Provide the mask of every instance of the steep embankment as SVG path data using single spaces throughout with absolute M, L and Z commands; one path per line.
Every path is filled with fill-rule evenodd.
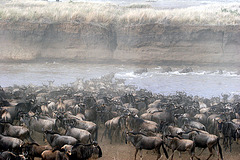
M 199 13 L 189 12 L 190 15 L 194 13 L 196 15 L 179 19 L 186 14 L 186 10 L 179 10 L 157 11 L 153 9 L 143 9 L 127 7 L 121 8 L 114 5 L 107 6 L 108 12 L 102 12 L 101 7 L 107 7 L 103 3 L 95 15 L 90 15 L 91 11 L 86 11 L 85 15 L 78 13 L 86 8 L 86 3 L 79 5 L 75 12 L 61 12 L 77 6 L 76 4 L 68 4 L 68 9 L 65 8 L 61 9 L 62 5 L 55 7 L 57 11 L 38 13 L 39 8 L 43 10 L 50 10 L 47 2 L 35 3 L 33 4 L 26 3 L 5 5 L 11 9 L 0 10 L 0 61 L 4 62 L 9 61 L 18 61 L 53 60 L 64 60 L 88 62 L 118 62 L 155 64 L 164 62 L 170 64 L 199 64 L 238 65 L 240 57 L 240 34 L 239 15 L 238 10 L 234 10 L 227 8 L 221 8 L 219 15 L 213 18 L 205 19 L 199 14 L 204 12 L 199 9 Z M 206 14 L 216 15 L 216 13 L 208 12 Z M 26 14 L 24 9 L 30 10 Z M 215 19 L 220 17 L 221 20 Z M 176 14 L 180 14 L 177 18 Z

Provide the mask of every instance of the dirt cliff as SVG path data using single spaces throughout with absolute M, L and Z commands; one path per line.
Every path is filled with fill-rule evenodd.
M 205 26 L 183 25 L 150 24 L 132 25 L 105 25 L 94 23 L 84 23 L 80 22 L 64 23 L 42 23 L 20 22 L 0 21 L 0 59 L 2 62 L 11 61 L 22 61 L 51 60 L 55 60 L 87 62 L 98 62 L 103 63 L 107 62 L 130 63 L 136 63 L 157 64 L 161 63 L 176 64 L 199 64 L 238 65 L 240 58 L 240 26 Z

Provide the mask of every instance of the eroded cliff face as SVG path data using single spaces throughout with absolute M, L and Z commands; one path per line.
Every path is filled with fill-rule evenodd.
M 184 64 L 224 64 L 237 65 L 240 59 L 240 26 L 172 26 L 160 24 L 151 24 L 130 26 L 104 25 L 98 24 L 77 22 L 75 23 L 64 23 L 44 24 L 25 22 L 0 22 L 0 61 L 32 61 L 45 59 L 52 60 L 59 60 L 87 62 L 115 62 L 157 64 L 161 63 Z

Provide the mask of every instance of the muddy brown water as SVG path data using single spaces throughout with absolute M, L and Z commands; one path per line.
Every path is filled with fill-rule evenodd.
M 99 132 L 98 136 L 99 140 L 98 142 L 103 152 L 103 157 L 99 158 L 99 160 L 134 160 L 135 148 L 130 144 L 125 144 L 125 142 L 117 142 L 113 140 L 113 142 L 111 145 L 109 139 L 105 137 L 104 136 L 102 141 L 101 142 L 101 137 L 104 130 L 104 126 L 100 126 Z M 226 151 L 225 152 L 223 148 L 223 154 L 224 160 L 240 160 L 240 144 L 236 144 L 236 142 L 233 142 L 232 148 L 232 152 L 229 152 L 229 150 Z M 154 160 L 158 157 L 156 152 L 152 150 L 148 151 L 146 150 L 142 150 L 143 160 Z M 179 157 L 179 153 L 175 152 L 174 156 L 174 160 L 185 160 L 190 159 L 189 153 L 185 152 L 181 153 L 181 158 Z M 35 140 L 40 144 L 46 144 L 48 143 L 43 141 L 43 135 L 39 133 L 34 132 L 32 136 L 34 140 Z M 207 149 L 198 157 L 202 160 L 206 160 L 209 154 L 208 150 Z M 162 148 L 161 150 L 161 154 L 163 155 L 160 160 L 165 160 L 167 159 L 164 154 Z M 216 152 L 214 152 L 214 156 L 209 159 L 212 160 L 217 160 L 218 158 L 216 154 Z M 197 148 L 196 151 L 196 155 L 198 155 L 199 154 L 201 150 Z M 140 154 L 138 152 L 137 156 L 137 160 L 141 159 L 140 158 Z M 169 155 L 169 156 L 173 153 L 169 150 L 167 150 Z M 41 158 L 35 158 L 35 160 L 41 160 Z M 114 137 L 114 139 L 119 139 L 118 137 Z M 222 139 L 221 141 L 221 147 L 222 145 Z

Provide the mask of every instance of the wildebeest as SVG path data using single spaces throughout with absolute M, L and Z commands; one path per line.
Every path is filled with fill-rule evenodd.
M 4 109 L 1 109 L 0 113 L 1 117 L 1 121 L 4 122 L 11 122 L 12 124 L 13 121 L 11 116 L 8 110 Z
M 205 125 L 207 124 L 207 116 L 204 114 L 196 114 L 194 117 L 196 120 Z
M 22 155 L 17 155 L 13 153 L 8 151 L 5 151 L 1 153 L 1 155 L 4 159 L 5 160 L 25 160 L 26 158 Z
M 214 148 L 217 152 L 216 147 L 218 146 L 219 151 L 221 160 L 223 160 L 222 150 L 219 142 L 219 138 L 215 135 L 206 133 L 207 132 L 201 132 L 199 129 L 198 131 L 194 131 L 189 133 L 189 139 L 193 140 L 196 146 L 196 147 L 203 148 L 208 148 L 210 153 L 210 154 L 207 159 L 209 159 L 213 154 L 213 150 Z
M 116 116 L 118 117 L 114 117 L 114 118 L 109 120 L 105 122 L 105 129 L 101 139 L 102 141 L 103 136 L 107 134 L 105 133 L 108 132 L 108 138 L 110 138 L 110 143 L 112 143 L 112 137 L 117 137 L 119 138 L 121 130 L 123 132 L 124 127 L 125 129 L 125 117 L 123 116 Z
M 35 141 L 31 138 L 30 133 L 28 129 L 29 128 L 27 128 L 23 126 L 14 126 L 9 123 L 0 123 L 0 132 L 1 132 L 0 134 L 2 134 L 6 136 L 9 136 L 21 139 L 21 140 L 25 140 L 25 139 L 31 142 L 33 142 Z
M 68 156 L 65 153 L 58 150 L 46 150 L 44 151 L 43 151 L 41 155 L 42 159 L 43 160 L 69 160 Z
M 4 151 L 8 150 L 12 151 L 16 151 L 17 152 L 21 150 L 21 148 L 24 144 L 25 143 L 21 140 L 20 139 L 7 136 L 4 136 L 0 134 L 0 150 Z
M 182 128 L 177 127 L 173 126 L 170 126 L 166 127 L 166 128 L 164 132 L 166 132 L 163 134 L 167 135 L 176 136 L 180 135 L 185 132 Z
M 184 139 L 179 139 L 178 137 L 170 136 L 165 135 L 163 141 L 164 139 L 165 145 L 166 143 L 168 147 L 172 149 L 172 152 L 171 159 L 173 159 L 175 150 L 182 152 L 183 151 L 188 151 L 190 155 L 192 160 L 193 160 L 194 157 L 199 160 L 201 158 L 198 158 L 195 154 L 195 145 L 193 141 L 192 140 Z
M 1 116 L 0 118 L 2 122 L 8 122 L 13 123 L 14 120 L 17 116 L 18 112 L 16 111 L 16 107 L 14 106 L 7 106 L 9 107 L 4 106 L 6 107 L 1 107 L 0 110 L 0 116 Z
M 74 126 L 76 128 L 82 129 L 86 130 L 91 133 L 92 137 L 96 140 L 97 140 L 98 132 L 98 126 L 94 123 L 90 121 L 88 121 L 80 120 L 80 119 L 76 117 L 72 117 L 72 115 L 70 120 L 69 117 L 64 117 L 64 115 L 60 114 L 57 116 L 56 123 L 55 127 L 57 128 L 61 127 L 65 128 L 66 125 L 70 126 Z
M 135 160 L 139 149 L 140 151 L 140 156 L 142 159 L 142 155 L 141 151 L 142 149 L 151 150 L 155 149 L 158 154 L 157 159 L 158 160 L 161 156 L 160 147 L 162 146 L 164 152 L 166 157 L 168 158 L 168 154 L 164 146 L 164 144 L 163 140 L 159 137 L 148 137 L 144 135 L 141 133 L 127 132 L 126 135 L 126 144 L 128 140 L 130 142 L 134 145 L 134 146 L 136 150 L 135 153 Z
M 81 143 L 86 144 L 91 142 L 92 140 L 91 133 L 86 130 L 72 127 L 70 126 L 68 126 L 66 130 L 66 131 L 65 135 L 67 136 L 71 136 L 75 138 Z
M 61 112 L 65 112 L 66 108 L 66 105 L 63 103 L 62 98 L 59 98 L 57 105 L 57 110 Z
M 130 114 L 126 117 L 126 126 L 129 131 L 133 131 L 138 132 L 142 130 L 143 131 L 149 132 L 147 131 L 154 132 L 159 132 L 159 130 L 160 128 L 158 124 L 154 122 L 155 123 L 151 123 L 151 121 L 148 121 L 134 116 Z
M 54 130 L 55 128 L 55 119 L 53 119 L 47 118 L 49 119 L 41 118 L 35 115 L 31 117 L 27 115 L 23 115 L 23 117 L 21 119 L 28 127 L 30 131 L 35 131 L 41 133 L 42 133 L 47 130 Z
M 197 129 L 206 131 L 206 127 L 201 123 L 196 121 L 190 121 L 185 124 L 186 125 L 192 128 L 196 128 Z
M 31 100 L 26 100 L 28 101 L 18 103 L 15 107 L 15 111 L 18 112 L 25 112 L 26 113 L 30 111 L 33 106 L 35 102 L 35 100 L 33 99 L 29 99 Z
M 94 141 L 93 143 L 89 144 L 82 144 L 78 143 L 78 144 L 72 146 L 70 145 L 66 145 L 61 148 L 66 150 L 64 151 L 67 153 L 70 160 L 77 160 L 75 159 L 84 160 L 89 159 L 91 157 L 97 155 L 97 159 L 98 158 L 102 157 L 102 151 L 100 147 L 97 142 Z
M 23 150 L 23 151 L 26 155 L 28 159 L 33 160 L 34 160 L 34 157 L 38 157 L 41 158 L 41 155 L 43 151 L 47 150 L 51 150 L 52 148 L 51 146 L 47 145 L 40 145 L 36 143 L 26 143 L 22 146 Z
M 74 145 L 78 142 L 77 139 L 73 138 L 75 137 L 68 136 L 64 136 L 60 135 L 57 133 L 49 131 L 46 130 L 43 135 L 45 136 L 43 138 L 45 139 L 46 138 L 49 144 L 55 149 L 62 149 L 60 148 L 66 144 Z
M 91 133 L 91 134 L 95 141 L 96 139 L 97 141 L 98 135 L 98 126 L 94 123 L 90 121 L 87 121 L 74 119 L 72 120 L 74 127 L 86 130 Z
M 233 139 L 238 141 L 238 138 L 240 134 L 239 126 L 232 122 L 227 122 L 223 121 L 220 123 L 218 123 L 218 128 L 222 134 L 223 136 L 223 143 L 225 150 L 229 147 L 231 153 L 232 147 L 231 148 L 232 143 L 232 137 Z

